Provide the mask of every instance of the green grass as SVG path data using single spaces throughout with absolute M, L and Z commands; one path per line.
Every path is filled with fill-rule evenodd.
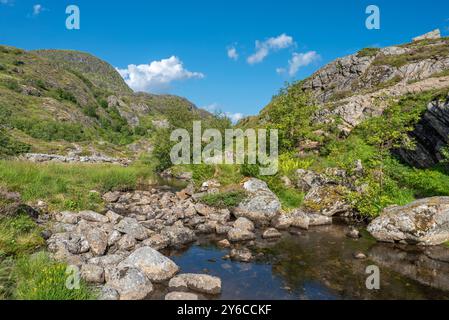
M 230 208 L 238 206 L 241 201 L 245 199 L 246 193 L 240 190 L 235 190 L 237 191 L 233 191 L 215 194 L 211 194 L 201 198 L 201 202 L 210 206 L 220 208 Z
M 26 162 L 10 161 L 0 161 L 0 185 L 11 191 L 19 192 L 24 202 L 32 202 L 38 200 L 42 200 L 48 203 L 51 210 L 100 210 L 103 204 L 100 195 L 89 191 L 94 189 L 100 193 L 115 190 L 124 190 L 135 189 L 141 184 L 146 184 L 153 175 L 153 171 L 150 165 L 135 165 L 128 167 L 122 167 L 114 165 L 60 164 L 53 163 L 47 164 L 38 164 Z
M 378 48 L 364 48 L 357 53 L 357 57 L 361 58 L 362 57 L 372 57 L 376 55 L 381 50 Z
M 84 282 L 80 279 L 79 288 L 73 289 L 69 289 L 66 285 L 68 278 L 71 274 L 67 272 L 67 265 L 53 260 L 44 252 L 41 252 L 36 254 L 19 258 L 16 262 L 13 271 L 13 276 L 16 282 L 16 286 L 14 298 L 20 300 L 90 300 L 95 299 L 96 295 L 94 291 Z
M 0 219 L 0 258 L 7 256 L 15 256 L 33 252 L 37 249 L 43 246 L 45 242 L 40 235 L 40 230 L 34 221 L 26 215 L 20 215 L 20 216 L 9 218 L 4 217 Z

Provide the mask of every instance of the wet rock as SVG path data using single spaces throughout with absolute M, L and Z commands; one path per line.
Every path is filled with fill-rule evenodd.
M 253 222 L 246 218 L 242 217 L 240 217 L 234 222 L 233 226 L 238 229 L 250 231 L 254 231 L 255 227 Z
M 203 274 L 192 274 L 182 274 L 178 275 L 170 280 L 169 285 L 169 289 L 172 291 L 185 291 L 190 290 L 202 293 L 215 295 L 221 293 L 221 279 L 217 277 L 212 276 Z
M 93 211 L 82 211 L 78 213 L 80 218 L 90 222 L 109 223 L 109 219 L 105 216 Z
M 241 249 L 236 248 L 234 249 L 232 249 L 230 253 L 230 258 L 233 260 L 243 262 L 249 262 L 253 260 L 253 256 L 251 251 L 249 249 L 245 248 L 239 248 Z
M 355 228 L 351 228 L 346 234 L 347 237 L 354 239 L 359 239 L 361 236 L 359 230 L 358 230 Z
M 165 300 L 170 300 L 175 301 L 173 300 L 182 301 L 188 301 L 199 300 L 199 296 L 193 293 L 183 292 L 170 292 L 165 296 Z
M 236 242 L 253 240 L 257 237 L 256 236 L 253 232 L 247 230 L 243 230 L 238 228 L 232 228 L 228 233 L 228 239 L 232 242 Z
M 244 217 L 260 224 L 269 224 L 271 221 L 281 209 L 281 205 L 279 200 L 275 194 L 270 190 L 265 182 L 253 178 L 244 183 L 243 187 L 245 191 L 247 191 L 248 195 L 246 199 L 242 201 L 234 211 L 234 215 L 237 217 Z
M 367 257 L 364 253 L 360 252 L 357 252 L 353 254 L 353 257 L 358 260 L 362 260 L 367 258 Z
M 81 269 L 81 277 L 86 281 L 90 283 L 102 284 L 105 280 L 104 275 L 104 269 L 101 267 L 97 265 L 91 264 L 84 264 Z
M 136 268 L 140 270 L 152 281 L 158 282 L 162 282 L 167 280 L 171 278 L 178 272 L 179 268 L 173 261 L 168 258 L 164 256 L 154 249 L 149 247 L 143 247 L 136 250 L 118 265 L 119 268 L 129 267 L 130 268 Z
M 309 215 L 299 209 L 294 211 L 291 214 L 291 226 L 293 227 L 300 228 L 305 230 L 309 230 L 310 220 Z
M 320 214 L 316 214 L 310 213 L 306 215 L 309 217 L 309 226 L 317 226 L 328 225 L 332 224 L 332 217 L 325 216 Z
M 389 242 L 401 242 L 412 243 L 420 245 L 437 245 L 449 241 L 449 197 L 436 197 L 432 198 L 422 199 L 402 207 L 397 206 L 386 208 L 381 215 L 369 224 L 368 230 L 378 241 Z
M 262 235 L 262 238 L 267 239 L 271 239 L 280 238 L 282 235 L 279 231 L 274 228 L 270 228 L 266 230 L 265 230 Z
M 207 223 L 201 224 L 196 227 L 197 232 L 203 234 L 211 234 L 216 232 L 217 221 L 209 221 Z
M 153 287 L 151 283 L 146 276 L 145 273 L 138 269 L 134 268 L 120 268 L 116 271 L 113 280 L 107 282 L 107 287 L 114 289 L 118 292 L 120 296 L 120 300 L 143 300 L 153 291 Z
M 222 239 L 224 240 L 221 240 L 217 243 L 218 247 L 223 248 L 227 248 L 231 247 L 231 246 L 230 242 L 226 239 Z
M 272 220 L 271 225 L 275 228 L 279 230 L 286 230 L 290 227 L 292 223 L 292 219 L 291 215 L 283 213 L 280 213 Z
M 114 228 L 118 231 L 122 233 L 128 234 L 138 240 L 142 241 L 148 238 L 148 232 L 146 228 L 139 224 L 137 220 L 132 218 L 126 217 L 121 220 Z

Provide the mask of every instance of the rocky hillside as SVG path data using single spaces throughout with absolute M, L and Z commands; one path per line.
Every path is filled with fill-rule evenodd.
M 169 120 L 183 114 L 187 117 L 200 118 L 211 118 L 210 114 L 197 108 L 190 102 L 183 98 L 169 95 L 154 95 L 143 93 L 133 93 L 113 67 L 107 63 L 87 53 L 63 50 L 49 50 L 29 51 L 0 45 L 0 120 L 1 124 L 0 155 L 13 155 L 25 152 L 45 153 L 65 155 L 72 153 L 87 155 L 132 156 L 137 151 L 147 150 L 150 146 L 148 141 L 159 128 L 170 125 Z
M 302 114 L 303 117 L 309 117 L 311 121 L 308 125 L 316 130 L 305 136 L 298 138 L 294 147 L 301 151 L 320 151 L 324 146 L 324 142 L 332 132 L 339 137 L 348 137 L 354 128 L 371 118 L 380 116 L 391 105 L 411 96 L 420 101 L 420 120 L 410 134 L 416 145 L 414 149 L 395 150 L 403 160 L 416 167 L 427 168 L 438 164 L 443 158 L 442 150 L 449 144 L 449 107 L 447 94 L 449 90 L 449 38 L 441 38 L 438 30 L 416 39 L 411 43 L 383 48 L 367 48 L 349 56 L 337 59 L 316 72 L 310 77 L 293 85 L 278 95 L 257 117 L 245 119 L 241 124 L 242 126 L 276 124 L 280 121 L 277 117 L 285 119 L 288 112 L 283 116 L 279 114 L 286 105 L 285 100 L 286 96 L 291 95 L 298 105 L 307 105 L 311 114 Z

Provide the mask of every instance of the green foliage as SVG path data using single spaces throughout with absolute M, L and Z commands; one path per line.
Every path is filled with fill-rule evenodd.
M 21 118 L 13 121 L 13 126 L 34 138 L 49 141 L 64 140 L 70 142 L 75 142 L 89 140 L 83 126 L 73 123 L 58 122 L 50 120 L 45 120 L 29 118 Z
M 87 116 L 93 118 L 98 119 L 99 117 L 97 113 L 97 110 L 95 106 L 90 105 L 88 106 L 83 107 L 83 113 Z
M 69 91 L 65 90 L 61 88 L 57 88 L 54 93 L 55 98 L 61 101 L 67 101 L 77 104 L 77 100 L 75 96 Z
M 1 83 L 4 87 L 15 92 L 21 92 L 21 89 L 19 84 L 17 80 L 9 78 L 5 79 L 3 79 Z
M 302 159 L 295 157 L 294 157 L 293 153 L 284 153 L 279 156 L 279 171 L 281 175 L 286 175 L 284 176 L 292 177 L 298 169 L 307 169 L 312 165 L 314 161 L 311 159 Z
M 389 65 L 398 68 L 408 64 L 436 57 L 444 57 L 449 55 L 449 47 L 447 43 L 441 44 L 437 44 L 430 46 L 426 46 L 424 41 L 421 45 L 415 45 L 411 47 L 411 51 L 403 54 L 397 55 L 378 55 L 373 63 L 375 65 Z
M 19 300 L 90 300 L 95 299 L 96 293 L 81 279 L 79 288 L 69 289 L 66 285 L 67 278 L 73 274 L 67 268 L 66 264 L 57 262 L 53 260 L 46 253 L 42 252 L 31 256 L 26 256 L 18 259 L 14 268 L 13 274 L 17 284 L 15 294 L 15 298 Z
M 0 257 L 14 255 L 18 255 L 26 253 L 30 253 L 34 251 L 45 244 L 45 242 L 39 234 L 39 229 L 34 221 L 26 215 L 19 215 L 21 216 L 9 218 L 5 217 L 0 219 Z
M 12 138 L 6 133 L 6 130 L 0 128 L 0 158 L 6 156 L 13 156 L 29 152 L 31 148 L 31 146 L 27 144 L 23 143 Z
M 227 192 L 222 193 L 206 195 L 200 199 L 201 202 L 210 206 L 220 208 L 232 208 L 238 206 L 239 203 L 245 199 L 246 195 L 245 191 L 238 190 Z
M 357 57 L 361 58 L 362 57 L 372 57 L 377 55 L 380 51 L 380 49 L 378 48 L 364 48 L 357 53 Z
M 0 185 L 9 190 L 20 192 L 24 202 L 42 200 L 49 204 L 51 210 L 101 210 L 103 205 L 101 197 L 97 193 L 87 192 L 92 189 L 102 193 L 115 190 L 133 190 L 139 185 L 145 185 L 153 175 L 153 168 L 149 166 L 136 164 L 129 167 L 122 167 L 114 165 L 58 164 L 54 163 L 48 164 L 40 164 L 12 161 L 0 161 Z
M 6 69 L 6 67 L 2 64 L 0 64 L 0 71 L 5 71 Z
M 282 90 L 279 95 L 275 97 L 270 104 L 262 113 L 260 117 L 268 119 L 268 129 L 279 129 L 279 142 L 280 152 L 287 152 L 293 150 L 302 139 L 311 139 L 313 140 L 317 138 L 312 132 L 317 129 L 312 123 L 312 117 L 317 108 L 311 102 L 310 96 L 303 91 L 301 86 L 297 84 L 289 86 Z

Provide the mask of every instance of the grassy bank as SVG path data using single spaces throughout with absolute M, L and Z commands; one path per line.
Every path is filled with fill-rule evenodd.
M 148 183 L 154 173 L 150 166 L 143 164 L 134 165 L 129 167 L 122 167 L 114 165 L 63 164 L 52 163 L 46 164 L 37 164 L 28 162 L 8 161 L 0 161 L 0 186 L 10 191 L 20 192 L 23 202 L 33 202 L 41 199 L 48 204 L 50 210 L 100 210 L 102 206 L 101 193 L 113 190 L 121 190 L 134 189 L 141 184 Z

